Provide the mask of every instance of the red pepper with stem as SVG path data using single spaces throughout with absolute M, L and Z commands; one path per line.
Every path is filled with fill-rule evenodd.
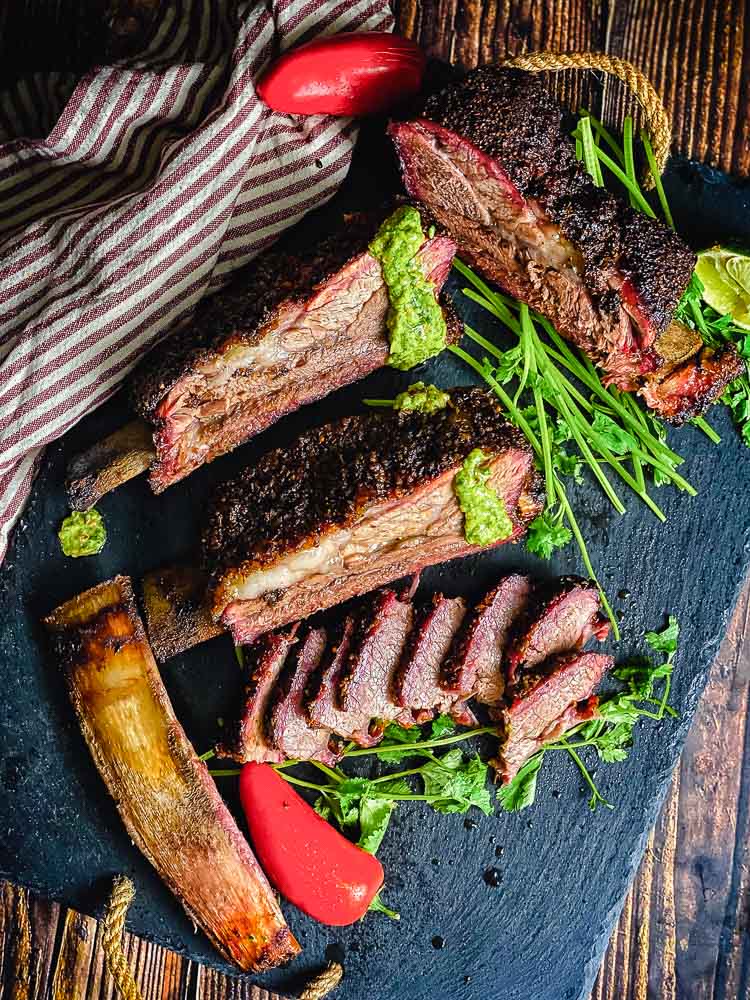
M 353 923 L 364 916 L 383 883 L 384 871 L 378 859 L 350 842 L 314 810 L 273 768 L 266 764 L 248 763 L 242 769 L 240 777 L 240 796 L 255 852 L 270 882 L 281 894 L 310 916 L 326 924 L 340 926 Z
M 424 53 L 413 41 L 385 32 L 343 33 L 315 40 L 286 52 L 267 69 L 255 87 L 261 100 L 276 111 L 305 115 L 320 113 L 356 117 L 384 112 L 417 93 L 421 86 L 426 61 Z

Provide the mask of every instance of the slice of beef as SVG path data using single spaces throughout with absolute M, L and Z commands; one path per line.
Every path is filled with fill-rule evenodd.
M 735 349 L 716 350 L 706 346 L 694 357 L 673 368 L 666 373 L 662 370 L 653 378 L 647 381 L 640 392 L 649 407 L 655 410 L 664 418 L 675 424 L 679 424 L 701 412 L 718 398 L 728 384 L 743 374 L 746 364 Z
M 498 757 L 492 762 L 502 783 L 508 783 L 528 759 L 546 743 L 558 738 L 579 723 L 595 716 L 599 700 L 592 694 L 605 673 L 613 666 L 613 657 L 591 653 L 568 653 L 544 663 L 540 669 L 527 676 L 522 687 L 501 715 L 503 730 Z
M 332 765 L 341 756 L 331 749 L 331 730 L 324 728 L 316 728 L 309 724 L 302 703 L 306 686 L 310 676 L 317 668 L 325 650 L 327 636 L 324 628 L 310 629 L 289 658 L 277 683 L 267 717 L 267 730 L 269 741 L 285 758 L 304 760 L 315 760 Z
M 473 449 L 480 447 L 489 458 L 490 484 L 503 501 L 514 527 L 510 536 L 493 544 L 516 540 L 541 509 L 540 481 L 528 443 L 505 419 L 493 394 L 474 387 L 451 390 L 447 407 L 434 413 L 386 411 L 355 416 L 306 432 L 287 448 L 273 450 L 216 492 L 203 535 L 204 565 L 213 571 L 211 597 L 214 617 L 233 632 L 236 642 L 246 642 L 257 635 L 376 588 L 435 563 L 478 551 L 464 537 L 464 520 L 452 488 L 455 475 Z
M 243 650 L 246 684 L 241 715 L 228 731 L 224 741 L 216 747 L 216 753 L 222 757 L 229 757 L 241 764 L 252 761 L 276 763 L 284 759 L 284 754 L 268 741 L 266 727 L 266 716 L 277 681 L 286 663 L 290 650 L 295 642 L 298 627 L 296 623 L 290 628 L 265 635 Z
M 456 240 L 460 255 L 489 278 L 548 318 L 561 334 L 579 346 L 604 371 L 606 380 L 625 390 L 637 389 L 664 364 L 656 339 L 666 330 L 695 265 L 696 256 L 668 226 L 631 208 L 625 201 L 596 186 L 576 158 L 573 142 L 563 127 L 564 111 L 534 74 L 483 66 L 428 100 L 421 118 L 391 124 L 389 131 L 400 157 L 405 187 Z M 690 403 L 696 407 L 702 400 L 691 392 Z M 721 382 L 724 370 L 712 372 Z
M 356 620 L 348 615 L 339 626 L 334 641 L 328 645 L 317 671 L 312 675 L 305 694 L 304 705 L 308 718 L 312 725 L 329 729 L 347 740 L 351 740 L 363 747 L 375 746 L 382 738 L 382 729 L 370 728 L 371 717 L 369 713 L 356 709 L 347 712 L 338 706 L 338 688 L 340 676 L 349 654 Z
M 399 705 L 412 710 L 416 722 L 420 724 L 429 720 L 435 713 L 448 714 L 460 725 L 473 725 L 476 721 L 471 711 L 460 699 L 444 690 L 439 683 L 442 664 L 466 613 L 466 603 L 460 598 L 447 598 L 436 592 L 430 603 L 417 611 L 394 680 L 394 696 Z
M 402 599 L 393 590 L 385 590 L 376 594 L 369 603 L 369 608 L 361 615 L 353 632 L 350 648 L 338 679 L 338 704 L 344 711 L 358 713 L 375 721 L 375 727 L 391 721 L 396 721 L 403 725 L 413 724 L 414 718 L 410 710 L 399 705 L 395 698 L 393 682 L 413 620 L 413 609 L 410 601 Z
M 549 658 L 561 653 L 581 649 L 592 636 L 602 641 L 609 633 L 609 621 L 600 612 L 600 599 L 598 591 L 592 583 L 577 577 L 565 577 L 546 588 L 539 588 L 535 595 L 535 600 L 509 643 L 506 656 L 506 681 L 511 687 L 522 679 L 524 675 Z
M 528 577 L 514 574 L 504 578 L 467 617 L 443 665 L 441 679 L 444 689 L 464 698 L 473 697 L 482 704 L 497 705 L 503 696 L 505 687 L 504 657 L 511 628 L 527 607 L 531 593 L 531 582 Z
M 152 425 L 156 457 L 148 477 L 157 494 L 197 468 L 254 436 L 284 415 L 372 372 L 386 363 L 390 349 L 386 321 L 390 301 L 379 262 L 366 248 L 384 217 L 383 212 L 348 216 L 336 232 L 310 250 L 297 253 L 271 251 L 263 254 L 238 276 L 231 285 L 200 308 L 191 324 L 155 347 L 131 378 L 130 397 L 137 412 Z M 418 255 L 420 266 L 438 295 L 451 266 L 456 244 L 446 235 L 426 236 Z

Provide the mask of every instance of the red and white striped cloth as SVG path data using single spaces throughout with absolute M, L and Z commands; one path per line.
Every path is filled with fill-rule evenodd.
M 257 99 L 252 82 L 274 54 L 317 35 L 357 30 L 392 30 L 393 23 L 387 0 L 245 0 L 176 0 L 165 8 L 146 52 L 136 60 L 93 70 L 77 83 L 60 74 L 35 75 L 0 97 L 0 563 L 6 553 L 9 533 L 29 494 L 42 448 L 109 397 L 150 344 L 190 314 L 196 303 L 305 214 L 331 197 L 347 172 L 357 131 L 350 120 L 319 116 L 299 118 L 272 112 Z

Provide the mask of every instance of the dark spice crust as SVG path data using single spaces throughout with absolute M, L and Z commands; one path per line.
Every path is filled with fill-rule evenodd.
M 128 390 L 131 406 L 142 417 L 153 424 L 155 410 L 166 394 L 198 364 L 207 361 L 231 339 L 251 345 L 258 342 L 262 328 L 284 302 L 304 302 L 317 287 L 366 250 L 382 222 L 395 209 L 394 204 L 375 211 L 345 214 L 335 232 L 296 253 L 272 249 L 262 254 L 240 272 L 231 284 L 199 306 L 193 319 L 188 326 L 158 344 L 130 376 Z M 416 206 L 421 213 L 425 233 L 433 221 L 420 206 Z
M 537 201 L 566 237 L 580 250 L 584 264 L 584 279 L 588 288 L 601 295 L 607 290 L 606 271 L 614 268 L 631 280 L 657 333 L 666 327 L 695 267 L 695 254 L 668 226 L 657 220 L 650 219 L 604 189 L 595 187 L 582 165 L 576 160 L 573 142 L 563 129 L 564 109 L 546 90 L 537 76 L 522 71 L 483 66 L 426 101 L 424 116 L 468 140 L 486 155 L 498 161 L 525 199 Z
M 222 485 L 212 501 L 202 539 L 205 566 L 233 568 L 245 562 L 265 563 L 323 534 L 329 526 L 349 523 L 364 503 L 404 496 L 460 464 L 473 448 L 481 447 L 490 455 L 513 447 L 528 453 L 530 448 L 522 433 L 508 423 L 491 393 L 478 388 L 451 389 L 449 406 L 431 415 L 415 412 L 381 411 L 348 417 L 338 422 L 307 431 L 288 447 L 271 451 L 236 478 Z

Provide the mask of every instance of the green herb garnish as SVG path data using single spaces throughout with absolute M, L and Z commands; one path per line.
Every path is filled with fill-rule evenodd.
M 98 554 L 104 547 L 107 536 L 103 520 L 98 511 L 93 509 L 85 512 L 74 512 L 64 519 L 58 532 L 58 536 L 63 553 L 67 556 L 75 558 Z
M 387 321 L 390 343 L 389 365 L 401 370 L 408 370 L 439 353 L 445 348 L 447 332 L 444 316 L 436 297 L 434 288 L 424 274 L 417 257 L 418 252 L 425 239 L 419 212 L 412 206 L 402 206 L 386 219 L 369 246 L 369 250 L 381 263 L 390 303 Z
M 476 448 L 466 458 L 461 469 L 456 474 L 454 480 L 454 489 L 460 508 L 464 515 L 464 534 L 468 543 L 472 545 L 484 546 L 512 536 L 513 524 L 507 512 L 503 501 L 488 483 L 490 477 L 489 458 L 481 449 Z
M 402 411 L 417 411 L 429 414 L 436 412 L 446 407 L 450 398 L 448 394 L 434 385 L 419 381 L 411 385 L 393 399 L 365 399 L 364 403 L 370 406 L 387 407 Z

